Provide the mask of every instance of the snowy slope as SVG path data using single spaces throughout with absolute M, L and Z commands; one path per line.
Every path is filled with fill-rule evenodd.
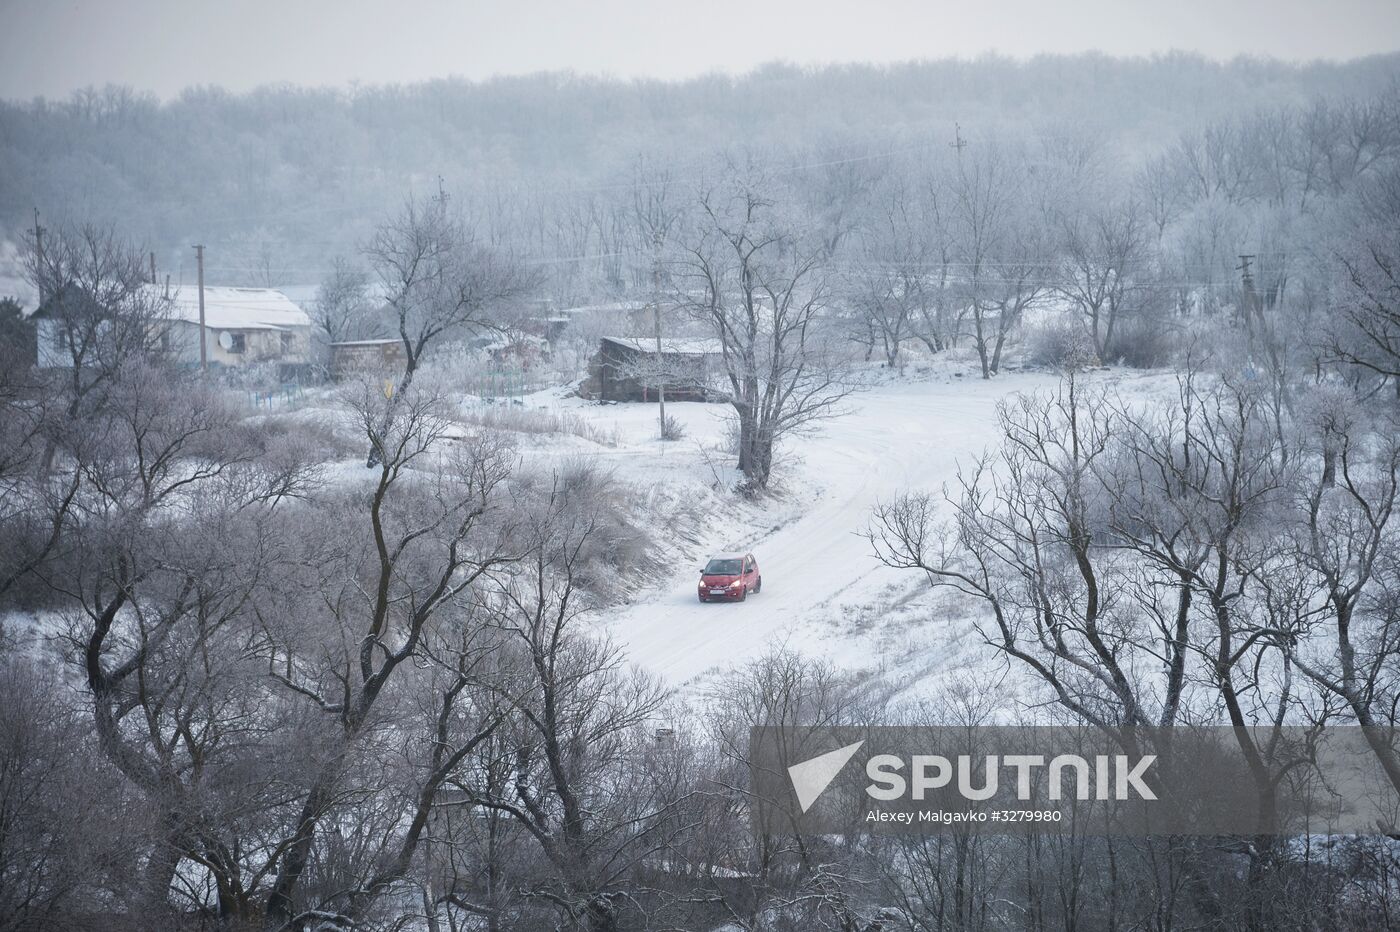
M 693 682 L 703 674 L 741 663 L 780 643 L 851 667 L 868 668 L 877 663 L 879 615 L 896 600 L 927 588 L 920 576 L 883 567 L 871 556 L 869 543 L 859 536 L 876 502 L 909 488 L 937 489 L 953 479 L 958 461 L 968 461 L 995 441 L 995 403 L 1012 392 L 1052 387 L 1054 379 L 1049 375 L 1011 375 L 989 382 L 968 379 L 883 386 L 854 398 L 851 414 L 827 424 L 818 435 L 793 440 L 789 449 L 801 462 L 784 479 L 789 495 L 800 500 L 820 488 L 815 501 L 799 502 L 806 513 L 776 530 L 746 541 L 715 535 L 716 550 L 745 546 L 757 555 L 763 575 L 763 591 L 741 604 L 700 604 L 696 597 L 697 563 L 680 567 L 666 585 L 605 621 L 606 629 L 636 663 L 678 686 Z M 851 620 L 860 615 L 859 631 Z

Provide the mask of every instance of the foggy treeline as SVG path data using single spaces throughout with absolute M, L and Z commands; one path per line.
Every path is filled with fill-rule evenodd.
M 1400 463 L 1395 408 L 1400 382 L 1400 62 L 1296 66 L 1172 57 L 1149 61 L 1078 58 L 760 72 L 667 85 L 547 77 L 334 92 L 276 88 L 239 96 L 203 88 L 164 104 L 120 89 L 0 109 L 6 223 L 70 359 L 39 370 L 9 341 L 0 368 L 0 603 L 19 623 L 0 628 L 0 929 L 812 930 L 1378 929 L 1400 916 L 1400 860 L 1389 836 L 1213 838 L 766 836 L 749 821 L 747 729 L 774 724 L 980 724 L 1008 711 L 995 677 L 967 678 L 913 709 L 846 673 L 776 647 L 685 697 L 635 667 L 591 622 L 664 571 L 663 556 L 703 515 L 655 517 L 653 498 L 586 460 L 527 469 L 514 445 L 527 414 L 464 414 L 456 370 L 433 355 L 479 331 L 511 332 L 521 303 L 639 296 L 665 309 L 668 331 L 717 339 L 726 357 L 713 389 L 734 415 L 736 482 L 716 494 L 762 496 L 783 465 L 784 438 L 838 414 L 866 373 L 955 358 L 986 381 L 1034 365 L 1061 373 L 1058 391 L 1004 404 L 999 448 L 967 464 L 944 502 L 916 492 L 883 505 L 867 532 L 881 557 L 957 594 L 928 610 L 975 626 L 989 663 L 1023 678 L 1020 713 L 1127 734 L 1142 724 L 1372 724 L 1375 754 L 1396 782 Z M 386 333 L 404 342 L 402 366 L 326 389 L 316 413 L 248 413 L 244 397 L 165 358 L 146 249 L 183 253 L 194 235 L 208 240 L 214 277 L 243 284 L 321 283 L 315 318 L 327 338 Z M 1090 384 L 1102 365 L 1175 370 L 1167 391 L 1120 399 Z M 1265 812 L 1306 748 L 1255 747 L 1251 787 Z M 42 250 L 23 233 L 34 201 L 50 219 Z
M 1175 143 L 1178 134 L 1232 114 L 1374 94 L 1395 74 L 1394 58 L 1301 65 L 1244 59 L 1223 65 L 1184 53 L 1134 61 L 1093 55 L 1015 61 L 993 57 L 889 66 L 844 66 L 816 69 L 770 64 L 745 77 L 713 76 L 682 82 L 619 82 L 560 74 L 340 90 L 271 86 L 244 95 L 197 86 L 166 102 L 127 87 L 91 88 L 64 100 L 0 103 L 0 228 L 14 242 L 33 224 L 34 206 L 49 220 L 112 223 L 157 252 L 161 271 L 192 281 L 191 242 L 209 245 L 211 281 L 230 284 L 303 284 L 317 282 L 335 255 L 350 254 L 406 192 L 436 193 L 441 175 L 449 193 L 513 215 L 508 235 L 522 239 L 537 258 L 554 260 L 605 251 L 537 228 L 566 211 L 582 215 L 632 181 L 639 154 L 663 162 L 681 179 L 700 175 L 718 151 L 749 148 L 788 166 L 944 145 L 953 140 L 955 120 L 969 133 L 1014 138 L 1039 137 L 1091 145 L 1106 164 L 1128 169 Z

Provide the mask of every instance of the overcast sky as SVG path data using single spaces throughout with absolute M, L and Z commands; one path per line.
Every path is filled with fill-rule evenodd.
M 474 78 L 564 69 L 593 74 L 679 78 L 715 70 L 741 72 L 773 59 L 809 64 L 974 55 L 991 50 L 1015 56 L 1094 49 L 1122 56 L 1185 48 L 1219 59 L 1247 52 L 1289 59 L 1348 58 L 1400 49 L 1400 0 L 864 0 L 399 0 L 0 0 L 0 97 L 62 96 L 88 84 L 123 83 L 167 97 L 192 84 L 215 83 L 239 91 L 270 82 L 334 85 L 415 81 L 452 75 Z

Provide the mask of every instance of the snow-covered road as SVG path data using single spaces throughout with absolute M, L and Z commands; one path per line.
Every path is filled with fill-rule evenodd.
M 855 397 L 851 413 L 824 426 L 820 433 L 791 442 L 789 449 L 801 462 L 785 483 L 793 496 L 818 487 L 822 490 L 798 519 L 755 540 L 725 542 L 750 549 L 759 557 L 764 589 L 743 603 L 699 604 L 695 593 L 699 566 L 681 567 L 665 586 L 646 595 L 606 623 L 610 636 L 625 648 L 632 662 L 681 686 L 704 674 L 746 661 L 778 643 L 859 667 L 869 662 L 870 650 L 859 638 L 842 637 L 831 615 L 854 604 L 877 610 L 891 592 L 919 581 L 878 564 L 861 533 L 876 502 L 907 488 L 937 489 L 954 477 L 958 461 L 966 462 L 994 443 L 996 401 L 1015 392 L 1050 387 L 1054 379 L 1044 375 L 1008 375 L 990 383 L 976 380 L 887 385 Z

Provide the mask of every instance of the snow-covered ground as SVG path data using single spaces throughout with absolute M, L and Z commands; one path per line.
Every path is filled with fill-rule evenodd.
M 861 535 L 877 502 L 909 488 L 936 490 L 954 478 L 958 462 L 966 463 L 996 441 L 995 404 L 1010 394 L 1052 388 L 1056 377 L 1043 373 L 1005 374 L 992 382 L 942 372 L 922 381 L 891 381 L 851 398 L 845 415 L 823 425 L 817 433 L 788 441 L 775 498 L 760 506 L 732 505 L 732 497 L 710 495 L 705 487 L 716 479 L 709 460 L 729 466 L 733 458 L 721 453 L 700 454 L 699 445 L 718 442 L 726 409 L 721 405 L 672 404 L 667 411 L 687 425 L 687 440 L 664 445 L 655 439 L 655 405 L 593 405 L 577 399 L 535 395 L 526 404 L 551 406 L 587 419 L 618 440 L 616 448 L 589 452 L 615 467 L 620 476 L 644 489 L 663 483 L 710 506 L 693 546 L 678 549 L 694 557 L 680 562 L 663 585 L 636 595 L 630 604 L 607 614 L 599 623 L 635 663 L 677 686 L 696 688 L 711 676 L 779 645 L 883 677 L 898 691 L 925 679 L 992 658 L 975 641 L 966 622 L 940 625 L 936 598 L 920 575 L 882 567 Z M 708 552 L 747 549 L 757 554 L 764 590 L 743 603 L 699 604 L 696 594 L 698 567 Z M 571 455 L 552 445 L 536 452 L 543 456 Z
M 653 404 L 598 405 L 560 388 L 536 393 L 514 402 L 464 404 L 465 411 L 515 421 L 520 454 L 526 467 L 548 468 L 586 459 L 613 471 L 634 493 L 638 518 L 668 522 L 655 534 L 668 574 L 594 617 L 597 627 L 624 649 L 630 661 L 693 696 L 723 672 L 781 645 L 867 676 L 891 698 L 918 701 L 967 673 L 979 678 L 1004 675 L 1004 662 L 979 639 L 965 605 L 931 589 L 920 574 L 883 567 L 862 535 L 876 503 L 907 490 L 939 491 L 967 463 L 997 442 L 996 405 L 1016 393 L 1053 389 L 1058 377 L 1044 372 L 1008 373 L 984 382 L 967 366 L 952 363 L 903 379 L 886 373 L 883 382 L 848 399 L 846 412 L 807 435 L 785 441 L 772 495 L 751 503 L 730 491 L 739 478 L 724 440 L 730 409 L 720 404 L 671 403 L 666 411 L 686 428 L 684 440 L 662 443 Z M 695 594 L 699 567 L 711 553 L 739 550 L 755 552 L 763 574 L 763 591 L 742 603 L 700 604 Z M 1165 379 L 1105 372 L 1095 377 L 1135 392 L 1167 388 Z M 328 465 L 324 475 L 350 481 L 364 478 L 359 456 Z M 302 398 L 298 416 L 334 420 L 323 397 Z M 15 629 L 58 630 L 36 618 L 9 618 Z

